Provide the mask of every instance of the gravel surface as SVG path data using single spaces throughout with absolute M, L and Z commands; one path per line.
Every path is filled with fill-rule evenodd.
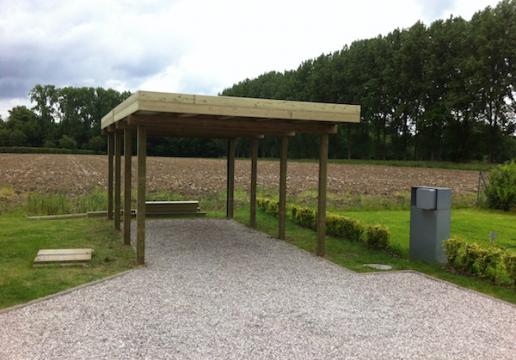
M 334 359 L 345 358 L 382 359 L 401 358 L 514 359 L 516 352 L 516 307 L 412 273 L 355 274 L 289 245 L 231 221 L 207 219 L 151 220 L 147 222 L 147 266 L 119 277 L 54 298 L 0 314 L 0 359 L 240 359 L 254 358 L 275 359 Z

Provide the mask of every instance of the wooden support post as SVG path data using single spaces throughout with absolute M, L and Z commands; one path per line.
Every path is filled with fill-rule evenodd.
M 119 131 L 115 131 L 115 160 L 114 193 L 114 230 L 120 230 L 120 225 L 121 215 L 120 217 L 121 209 L 121 162 L 122 140 L 122 135 Z
M 278 233 L 278 238 L 284 240 L 286 236 L 286 198 L 287 176 L 287 166 L 288 144 L 288 137 L 281 137 L 280 163 L 279 195 L 279 209 L 278 214 L 279 218 Z
M 328 147 L 328 134 L 322 134 L 320 137 L 320 148 L 319 171 L 318 200 L 317 223 L 317 243 L 316 254 L 321 257 L 325 257 L 325 243 L 326 221 L 326 204 L 327 182 Z
M 108 203 L 107 216 L 109 220 L 113 220 L 113 182 L 114 168 L 113 164 L 114 148 L 114 135 L 112 132 L 107 134 L 107 144 L 108 150 L 107 148 L 108 164 L 108 190 L 107 188 L 108 196 Z
M 126 128 L 124 131 L 124 235 L 124 244 L 130 245 L 131 241 L 131 197 L 132 183 L 131 179 L 132 175 L 132 134 L 131 130 Z
M 256 227 L 256 207 L 257 185 L 257 167 L 258 145 L 258 138 L 251 138 L 251 172 L 250 195 L 250 226 L 254 228 Z
M 137 193 L 137 235 L 136 250 L 137 264 L 142 265 L 145 263 L 145 213 L 146 179 L 146 130 L 142 125 L 138 125 L 137 130 L 137 144 L 138 176 L 137 180 L 138 184 Z
M 227 167 L 227 212 L 226 217 L 229 219 L 233 218 L 234 214 L 234 188 L 235 166 L 235 156 L 236 140 L 231 138 L 228 142 Z

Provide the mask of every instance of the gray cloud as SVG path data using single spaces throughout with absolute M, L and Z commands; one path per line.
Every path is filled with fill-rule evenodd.
M 111 86 L 121 90 L 133 90 L 137 89 L 215 94 L 235 82 L 272 70 L 280 71 L 297 67 L 302 60 L 339 49 L 355 40 L 387 33 L 397 27 L 408 27 L 421 18 L 426 22 L 453 12 L 457 15 L 468 14 L 497 0 L 392 0 L 388 1 L 366 0 L 351 3 L 340 0 L 216 0 L 104 0 L 100 3 L 89 0 L 0 0 L 0 114 L 5 115 L 11 106 L 27 101 L 27 92 L 38 83 L 62 86 Z
M 124 31 L 132 24 L 123 24 L 119 28 L 105 20 L 116 19 L 116 15 L 94 17 L 91 12 L 96 10 L 88 6 L 82 7 L 83 12 L 61 7 L 56 2 L 53 7 L 44 1 L 36 1 L 14 9 L 7 7 L 0 11 L 0 38 L 2 46 L 0 54 L 0 98 L 25 97 L 30 89 L 37 83 L 82 86 L 104 86 L 109 83 L 122 83 L 127 87 L 135 87 L 147 77 L 160 72 L 175 61 L 179 53 L 172 48 L 154 47 L 152 41 L 148 42 L 148 47 L 134 31 Z M 136 15 L 137 7 L 126 14 L 131 22 L 142 13 Z M 161 34 L 161 40 L 175 42 L 171 37 Z M 17 22 L 23 23 L 28 19 L 32 25 L 18 27 Z M 14 10 L 8 15 L 9 10 Z

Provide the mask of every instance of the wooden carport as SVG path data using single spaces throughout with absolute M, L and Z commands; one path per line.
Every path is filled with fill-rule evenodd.
M 320 135 L 318 203 L 317 222 L 317 255 L 324 256 L 325 249 L 326 197 L 328 150 L 328 135 L 337 133 L 337 125 L 346 122 L 359 122 L 360 114 L 360 105 L 332 104 L 217 96 L 207 96 L 141 91 L 137 91 L 102 118 L 101 128 L 108 137 L 108 218 L 113 220 L 115 229 L 120 231 L 121 219 L 121 166 L 122 142 L 124 146 L 124 197 L 123 228 L 124 242 L 130 245 L 131 199 L 131 176 L 132 134 L 137 133 L 137 225 L 136 248 L 138 264 L 145 264 L 145 204 L 146 182 L 146 158 L 147 136 L 198 137 L 219 138 L 228 139 L 227 174 L 227 217 L 232 219 L 234 204 L 235 140 L 246 136 L 251 142 L 250 225 L 256 227 L 256 197 L 258 141 L 267 135 L 281 138 L 279 196 L 279 220 L 278 237 L 285 240 L 287 164 L 288 138 L 298 133 L 311 133 Z

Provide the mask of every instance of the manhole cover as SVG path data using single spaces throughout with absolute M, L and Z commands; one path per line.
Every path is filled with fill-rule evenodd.
M 364 264 L 363 266 L 378 270 L 391 270 L 392 268 L 393 267 L 389 265 L 379 264 Z

